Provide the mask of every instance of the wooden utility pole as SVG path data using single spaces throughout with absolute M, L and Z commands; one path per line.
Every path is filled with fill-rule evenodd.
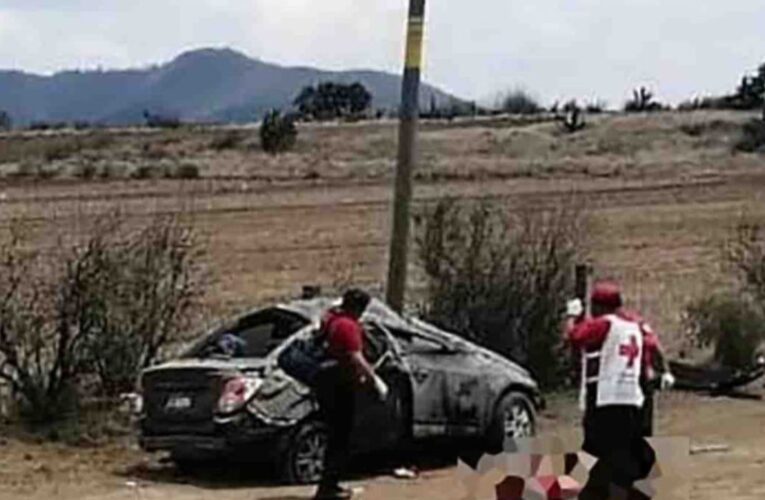
M 407 271 L 410 225 L 410 212 L 412 192 L 412 172 L 415 161 L 416 149 L 416 132 L 419 113 L 419 96 L 424 28 L 425 0 L 410 0 L 408 24 L 400 116 L 398 152 L 398 160 L 395 181 L 392 216 L 392 230 L 390 244 L 386 299 L 389 305 L 399 313 L 403 310 L 407 277 Z

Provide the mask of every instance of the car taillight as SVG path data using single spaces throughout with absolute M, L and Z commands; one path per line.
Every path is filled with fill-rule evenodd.
M 238 376 L 227 380 L 219 400 L 217 411 L 220 414 L 229 414 L 239 410 L 247 403 L 261 384 L 261 379 Z

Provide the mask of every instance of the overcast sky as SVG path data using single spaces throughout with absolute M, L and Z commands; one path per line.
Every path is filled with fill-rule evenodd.
M 428 0 L 425 79 L 465 98 L 484 99 L 503 89 L 523 86 L 546 102 L 573 97 L 606 99 L 611 105 L 621 105 L 635 85 L 646 84 L 654 89 L 659 98 L 675 102 L 699 94 L 715 94 L 731 90 L 744 72 L 754 70 L 765 58 L 765 0 Z M 397 71 L 401 70 L 407 0 L 0 0 L 0 68 L 47 73 L 66 68 L 120 68 L 166 62 L 182 51 L 193 48 L 229 46 L 263 60 L 290 65 L 311 65 L 330 69 L 369 68 Z

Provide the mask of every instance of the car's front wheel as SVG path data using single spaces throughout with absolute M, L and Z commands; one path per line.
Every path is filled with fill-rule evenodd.
M 314 420 L 309 420 L 299 426 L 287 439 L 283 447 L 283 451 L 281 455 L 281 466 L 283 479 L 290 484 L 309 484 L 319 482 L 324 468 L 324 461 L 327 444 L 327 434 L 324 425 Z
M 509 392 L 496 404 L 492 424 L 489 430 L 489 443 L 493 452 L 503 451 L 505 440 L 525 438 L 534 436 L 536 431 L 536 416 L 533 404 L 529 398 L 520 392 Z

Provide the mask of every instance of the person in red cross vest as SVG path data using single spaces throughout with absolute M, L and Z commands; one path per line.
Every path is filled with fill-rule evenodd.
M 631 487 L 634 482 L 643 477 L 655 459 L 653 452 L 644 440 L 643 409 L 645 398 L 643 380 L 648 372 L 644 367 L 650 362 L 658 343 L 649 327 L 635 315 L 624 311 L 621 293 L 617 284 L 605 281 L 596 283 L 590 298 L 592 317 L 585 317 L 583 304 L 578 300 L 570 301 L 567 308 L 566 335 L 568 342 L 582 356 L 580 405 L 584 413 L 583 423 L 584 435 L 583 450 L 598 458 L 598 462 L 591 472 L 590 478 L 579 499 L 641 498 Z

